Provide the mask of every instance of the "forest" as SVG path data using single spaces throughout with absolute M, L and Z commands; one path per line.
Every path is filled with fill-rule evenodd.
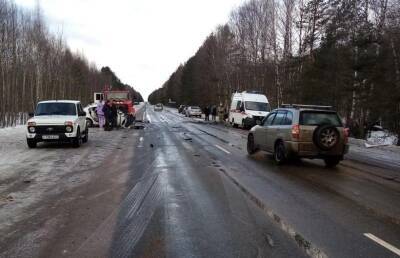
M 229 20 L 226 24 L 219 26 L 207 38 L 194 56 L 181 65 L 176 70 L 164 84 L 150 95 L 149 101 L 167 103 L 169 99 L 181 104 L 190 104 L 204 106 L 212 104 L 228 105 L 232 93 L 238 91 L 255 90 L 266 94 L 273 108 L 283 103 L 320 104 L 333 106 L 345 120 L 353 136 L 364 138 L 368 128 L 375 124 L 379 124 L 400 136 L 400 0 L 249 0 L 231 12 Z
M 37 102 L 41 100 L 54 99 L 63 99 L 80 100 L 84 105 L 93 102 L 93 93 L 102 90 L 107 86 L 113 89 L 126 89 L 131 91 L 136 101 L 143 101 L 141 95 L 130 86 L 122 83 L 109 67 L 103 67 L 100 71 L 94 63 L 90 63 L 83 54 L 71 51 L 62 35 L 55 35 L 49 30 L 39 5 L 33 10 L 25 10 L 16 5 L 12 0 L 0 0 L 0 127 L 13 126 L 17 124 L 23 124 L 27 118 L 27 113 L 33 111 Z

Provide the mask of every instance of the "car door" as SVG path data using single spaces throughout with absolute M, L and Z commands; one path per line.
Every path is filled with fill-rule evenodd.
M 84 115 L 84 111 L 81 104 L 79 103 L 77 104 L 78 116 L 78 122 L 80 129 L 81 132 L 84 132 L 86 129 L 86 116 Z
M 271 126 L 276 114 L 276 112 L 272 112 L 264 119 L 262 125 L 258 127 L 257 128 L 255 136 L 255 142 L 262 150 L 266 150 L 267 146 L 267 140 L 269 136 L 269 127 Z
M 272 125 L 268 126 L 268 134 L 266 146 L 266 150 L 270 152 L 274 152 L 275 144 L 275 143 L 278 138 L 278 136 L 281 132 L 282 128 L 281 129 L 281 124 L 284 120 L 286 115 L 286 111 L 278 111 L 272 122 Z

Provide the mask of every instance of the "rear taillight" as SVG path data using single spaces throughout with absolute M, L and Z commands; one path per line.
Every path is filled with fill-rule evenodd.
M 344 139 L 344 143 L 347 144 L 348 143 L 349 133 L 350 133 L 349 130 L 351 129 L 347 128 L 344 128 L 343 131 Z
M 301 138 L 300 137 L 300 126 L 297 124 L 296 124 L 292 126 L 292 138 L 297 139 Z

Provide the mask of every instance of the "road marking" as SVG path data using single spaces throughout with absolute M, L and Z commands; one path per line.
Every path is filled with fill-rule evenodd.
M 222 151 L 228 154 L 232 154 L 227 150 L 218 145 L 215 145 L 215 147 L 216 147 Z
M 370 233 L 364 233 L 364 237 L 365 236 L 370 239 L 379 244 L 387 249 L 400 256 L 400 249 L 399 249 L 383 240 L 377 237 Z

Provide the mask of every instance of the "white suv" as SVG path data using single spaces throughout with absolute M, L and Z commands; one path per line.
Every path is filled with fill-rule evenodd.
M 80 147 L 81 144 L 88 141 L 88 128 L 86 120 L 86 112 L 84 112 L 81 104 L 79 101 L 57 100 L 53 100 L 51 101 L 43 101 L 38 103 L 34 114 L 30 114 L 31 118 L 27 121 L 27 143 L 30 148 L 35 148 L 38 142 L 71 142 L 74 147 Z

